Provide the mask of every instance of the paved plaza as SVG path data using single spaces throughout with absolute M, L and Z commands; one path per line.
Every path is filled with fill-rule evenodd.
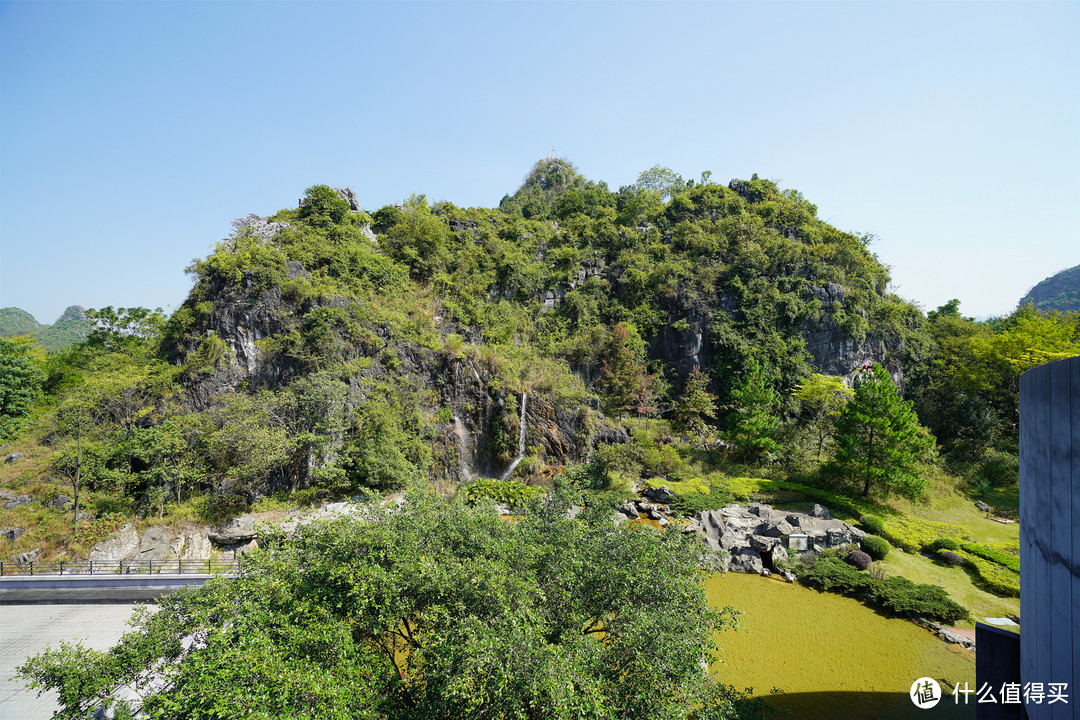
M 27 690 L 21 682 L 12 678 L 15 670 L 28 656 L 36 654 L 48 646 L 58 647 L 61 640 L 81 639 L 87 647 L 102 650 L 114 645 L 128 628 L 126 622 L 131 616 L 135 603 L 70 604 L 0 604 L 0 720 L 47 720 L 58 707 L 55 691 L 37 697 L 35 691 Z

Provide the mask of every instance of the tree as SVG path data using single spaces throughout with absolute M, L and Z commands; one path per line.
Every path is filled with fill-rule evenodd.
M 708 374 L 701 371 L 700 365 L 695 365 L 689 376 L 682 396 L 674 405 L 672 410 L 674 422 L 677 427 L 690 431 L 700 438 L 704 437 L 708 420 L 715 419 L 716 407 L 715 397 L 708 389 L 710 380 Z
M 751 356 L 747 361 L 745 370 L 733 386 L 729 406 L 728 421 L 730 429 L 729 436 L 738 453 L 747 460 L 767 460 L 781 448 L 773 436 L 781 422 L 775 414 L 776 396 L 771 380 L 757 360 Z
M 80 495 L 87 469 L 87 451 L 99 434 L 104 423 L 104 414 L 94 393 L 83 387 L 68 393 L 58 408 L 54 418 L 58 432 L 66 441 L 62 447 L 58 460 L 67 475 L 72 487 L 74 516 L 73 524 L 78 525 L 80 509 Z
M 12 339 L 0 338 L 0 439 L 8 439 L 16 433 L 41 395 L 41 388 L 46 376 L 41 368 L 40 358 L 35 356 L 32 336 L 24 336 Z
M 636 189 L 655 192 L 660 199 L 665 202 L 686 189 L 686 183 L 681 176 L 669 168 L 657 165 L 640 173 L 635 184 Z
M 918 472 L 919 461 L 929 459 L 935 440 L 919 423 L 910 403 L 902 399 L 888 372 L 878 363 L 856 376 L 854 383 L 854 394 L 836 419 L 835 452 L 834 468 L 842 477 L 863 483 L 862 495 L 868 496 L 873 485 L 915 500 L 924 492 L 925 484 Z
M 835 429 L 834 421 L 849 398 L 853 395 L 853 391 L 844 385 L 841 377 L 814 374 L 796 388 L 794 395 L 800 402 L 802 412 L 808 421 L 807 427 L 817 435 L 817 454 L 820 459 L 824 445 Z
M 620 323 L 613 328 L 604 363 L 601 368 L 601 378 L 600 383 L 606 394 L 608 410 L 615 413 L 632 413 L 646 418 L 658 412 L 656 404 L 659 393 L 659 379 L 648 371 L 645 362 L 645 343 L 631 323 Z
M 165 318 L 160 307 L 153 310 L 140 307 L 114 309 L 111 305 L 99 310 L 91 309 L 86 310 L 86 317 L 95 324 L 86 341 L 88 346 L 114 352 L 121 352 L 131 355 L 149 355 L 155 350 L 157 340 L 165 323 Z
M 400 510 L 367 509 L 365 516 L 302 526 L 293 537 L 272 536 L 267 549 L 251 553 L 239 577 L 212 579 L 201 590 L 180 592 L 162 599 L 160 612 L 143 615 L 135 631 L 105 653 L 70 645 L 29 659 L 18 671 L 36 687 L 61 689 L 61 718 L 83 717 L 112 691 L 155 665 L 166 680 L 140 707 L 148 717 L 252 717 L 521 718 L 526 720 L 648 718 L 664 719 L 736 717 L 739 697 L 716 683 L 699 665 L 713 652 L 715 631 L 731 625 L 734 611 L 710 609 L 697 572 L 705 547 L 683 535 L 615 525 L 602 503 L 588 509 L 576 520 L 567 519 L 567 502 L 549 496 L 534 503 L 520 522 L 501 522 L 493 512 L 414 493 Z

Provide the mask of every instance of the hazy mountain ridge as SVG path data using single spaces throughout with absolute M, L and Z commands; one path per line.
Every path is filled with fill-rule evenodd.
M 16 307 L 0 308 L 0 337 L 11 337 L 33 333 L 38 344 L 47 351 L 54 352 L 68 347 L 85 339 L 89 334 L 93 326 L 86 316 L 85 309 L 77 304 L 66 308 L 53 324 L 43 324 L 38 322 L 31 313 Z

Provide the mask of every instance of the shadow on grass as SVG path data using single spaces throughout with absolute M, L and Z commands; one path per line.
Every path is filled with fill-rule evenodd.
M 838 718 L 854 720 L 976 720 L 976 706 L 973 696 L 965 707 L 962 694 L 957 705 L 951 693 L 951 686 L 942 686 L 943 696 L 934 708 L 921 709 L 915 705 L 907 694 L 867 691 L 833 691 L 827 692 L 775 693 L 763 696 L 764 700 L 774 707 L 786 709 L 790 714 L 790 720 L 834 720 Z M 851 684 L 857 688 L 859 681 L 857 676 L 852 678 Z M 944 679 L 937 679 L 940 685 Z

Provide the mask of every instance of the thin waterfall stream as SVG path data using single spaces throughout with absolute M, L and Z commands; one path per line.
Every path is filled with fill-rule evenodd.
M 503 481 L 507 480 L 524 457 L 526 436 L 526 406 L 527 394 L 523 393 L 521 397 L 521 407 L 518 451 L 517 455 L 507 470 L 500 479 Z

